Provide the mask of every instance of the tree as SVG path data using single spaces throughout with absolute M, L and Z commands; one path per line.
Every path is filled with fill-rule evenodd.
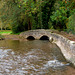
M 54 12 L 54 5 L 56 1 L 57 0 L 45 0 L 44 5 L 43 7 L 42 5 L 42 19 L 43 27 L 44 29 L 48 29 L 49 28 L 49 24 L 48 23 L 50 19 L 50 15 L 51 17 L 53 10 Z
M 11 25 L 13 32 L 18 32 L 32 29 L 45 28 L 45 29 L 49 28 L 48 21 L 49 23 L 50 17 L 50 16 L 53 10 L 52 9 L 54 4 L 56 0 L 2 0 L 3 2 L 3 8 L 2 6 L 0 13 L 1 11 L 1 18 L 2 22 L 8 24 L 9 23 Z
M 53 15 L 51 17 L 52 23 L 53 21 L 53 26 L 55 29 L 59 29 L 62 30 L 68 28 L 66 26 L 67 20 L 72 14 L 72 13 L 74 9 L 73 6 L 74 8 L 74 3 L 72 1 L 72 3 L 68 0 L 69 1 L 63 0 L 65 1 L 59 1 L 55 4 L 57 5 L 55 11 L 53 11 Z

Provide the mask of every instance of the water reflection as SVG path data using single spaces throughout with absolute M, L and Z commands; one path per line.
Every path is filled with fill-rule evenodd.
M 75 73 L 74 68 L 71 67 L 69 63 L 68 64 L 61 53 L 60 49 L 54 44 L 49 43 L 51 42 L 45 41 L 36 40 L 32 41 L 21 41 L 21 42 L 17 40 L 16 41 L 14 40 L 2 40 L 4 41 L 0 41 L 0 75 L 75 75 Z

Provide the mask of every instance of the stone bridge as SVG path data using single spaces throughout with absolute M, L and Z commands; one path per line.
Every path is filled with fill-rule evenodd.
M 75 41 L 72 41 L 66 38 L 61 35 L 54 33 L 50 30 L 47 30 L 42 29 L 38 30 L 33 30 L 22 32 L 20 35 L 20 37 L 22 37 L 26 39 L 37 39 L 44 40 L 48 40 L 53 43 L 57 44 L 57 45 L 61 50 L 61 51 L 65 58 L 75 66 Z
M 49 30 L 39 29 L 41 30 L 32 30 L 24 32 L 21 33 L 20 36 L 26 39 L 37 39 L 46 40 L 50 40 L 51 38 L 51 34 L 49 34 L 53 31 Z

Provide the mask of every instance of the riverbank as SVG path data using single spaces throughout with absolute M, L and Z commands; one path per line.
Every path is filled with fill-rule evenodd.
M 69 34 L 63 31 L 59 32 L 60 31 L 56 32 L 53 32 L 59 34 L 67 38 L 72 41 L 75 41 L 75 35 L 74 35 L 70 33 Z
M 19 40 L 19 38 L 20 40 L 19 35 L 11 34 L 13 35 L 9 34 L 11 35 L 4 35 L 5 39 L 17 40 Z
M 60 32 L 56 30 L 50 32 L 55 33 L 56 33 L 61 35 L 67 38 L 72 41 L 75 41 L 75 35 L 69 33 L 69 34 L 63 31 Z M 13 34 L 6 33 L 8 34 L 2 34 L 5 38 L 5 39 L 18 40 L 23 40 L 21 39 L 25 40 L 24 39 L 19 37 L 19 35 Z
M 22 38 L 21 39 L 19 35 L 13 34 L 9 34 L 11 35 L 4 35 L 5 39 L 8 40 L 8 39 L 11 40 L 18 40 L 23 41 L 27 41 L 27 39 Z

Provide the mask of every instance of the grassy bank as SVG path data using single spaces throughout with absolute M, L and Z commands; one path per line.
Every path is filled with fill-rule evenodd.
M 2 35 L 6 34 L 7 35 L 8 34 L 12 34 L 12 31 L 10 30 L 0 30 L 0 34 Z
M 15 34 L 13 35 L 18 35 L 22 32 L 14 33 L 10 30 L 0 30 L 0 34 L 3 35 L 8 35 L 11 34 L 9 35 Z
M 3 30 L 1 31 L 0 29 L 0 40 L 6 39 L 10 39 L 14 40 L 15 39 L 19 39 L 19 36 L 17 36 L 21 33 L 15 33 L 15 34 L 10 30 Z

